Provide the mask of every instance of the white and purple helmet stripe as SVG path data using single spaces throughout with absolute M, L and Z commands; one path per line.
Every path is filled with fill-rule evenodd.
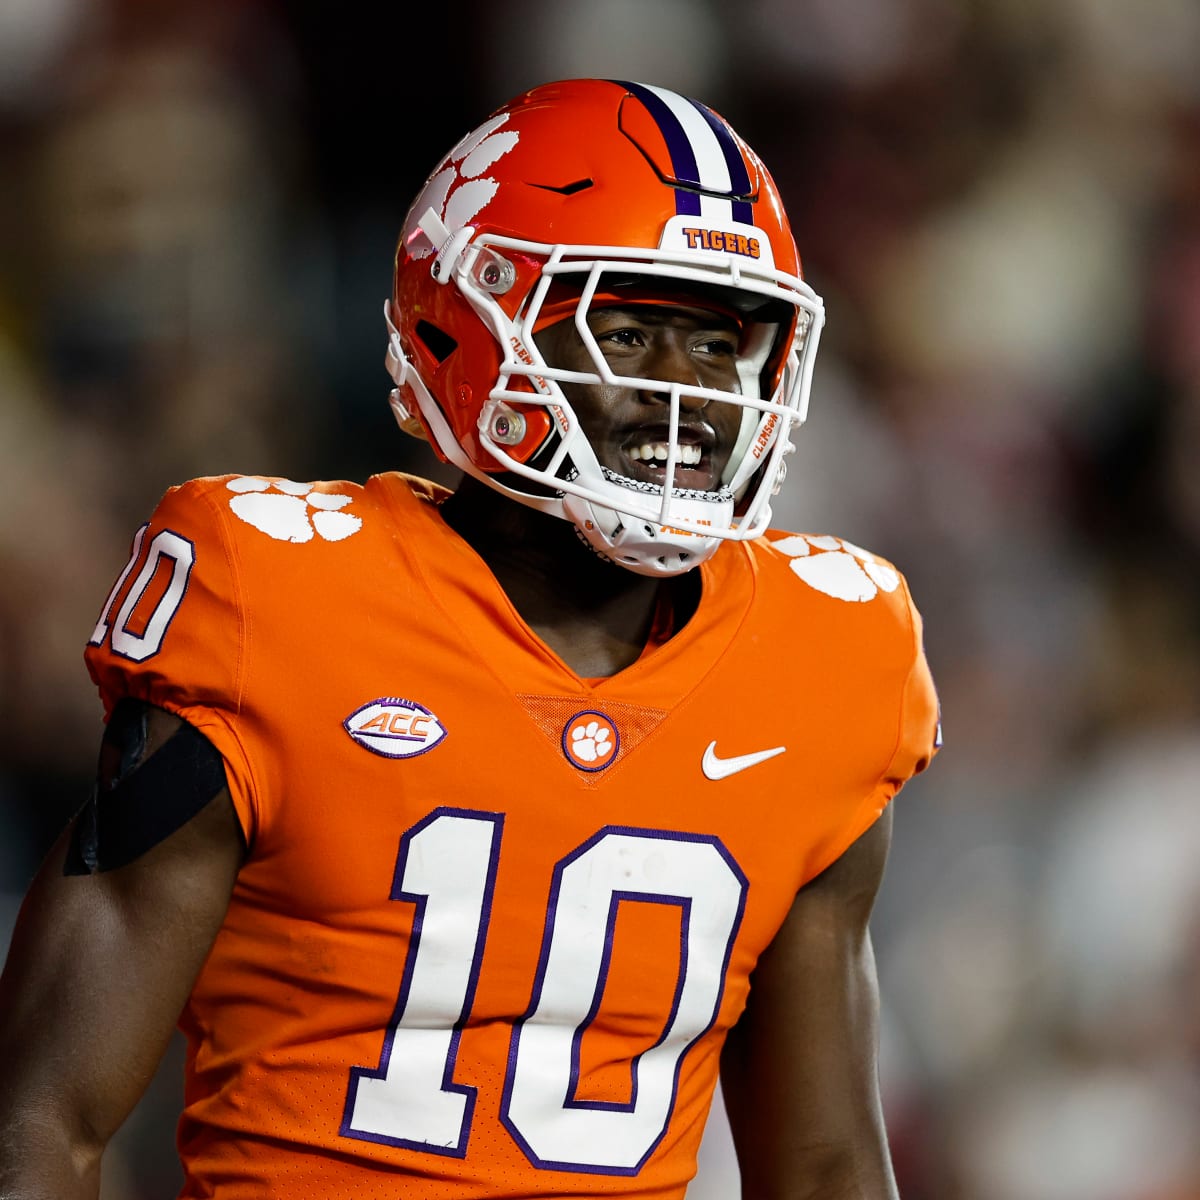
M 754 224 L 753 205 L 748 199 L 752 191 L 752 185 L 742 153 L 727 126 L 706 106 L 664 88 L 625 81 L 617 81 L 640 100 L 659 127 L 671 157 L 674 181 L 683 186 L 675 188 L 677 215 L 700 216 L 719 222 L 731 220 L 748 225 Z

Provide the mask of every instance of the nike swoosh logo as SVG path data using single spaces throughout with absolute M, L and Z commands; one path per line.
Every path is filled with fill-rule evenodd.
M 718 781 L 770 759 L 784 752 L 786 747 L 782 746 L 738 756 L 720 758 L 715 754 L 716 740 L 709 744 L 704 753 L 702 761 L 702 771 L 709 780 Z

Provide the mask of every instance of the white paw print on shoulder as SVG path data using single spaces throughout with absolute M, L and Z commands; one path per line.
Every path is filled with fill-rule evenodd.
M 901 578 L 895 569 L 865 550 L 845 540 L 830 536 L 792 535 L 771 542 L 771 547 L 789 557 L 791 571 L 812 588 L 834 598 L 849 602 L 866 602 L 872 600 L 881 592 L 889 593 L 897 590 Z
M 316 536 L 326 541 L 340 541 L 358 532 L 362 525 L 361 517 L 341 510 L 353 502 L 349 495 L 316 491 L 312 483 L 297 482 L 289 479 L 270 479 L 254 476 L 243 476 L 229 480 L 225 487 L 234 494 L 230 501 L 230 508 L 239 519 L 277 540 L 304 544 Z

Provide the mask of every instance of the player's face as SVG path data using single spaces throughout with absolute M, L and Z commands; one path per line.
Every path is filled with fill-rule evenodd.
M 613 385 L 562 384 L 564 390 L 602 466 L 626 477 L 661 485 L 666 479 L 670 394 L 663 384 L 679 383 L 734 392 L 740 391 L 735 363 L 740 331 L 734 318 L 706 306 L 638 304 L 625 307 L 605 307 L 588 312 L 588 325 L 614 374 L 658 381 L 642 389 Z M 674 475 L 674 487 L 709 491 L 716 490 L 737 438 L 743 409 L 738 405 L 681 394 L 678 438 L 682 457 Z M 553 325 L 537 334 L 538 345 L 550 366 L 593 372 L 594 365 L 571 319 Z

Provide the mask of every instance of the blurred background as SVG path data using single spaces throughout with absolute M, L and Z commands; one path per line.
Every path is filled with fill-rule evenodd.
M 1200 1200 L 1200 69 L 1200 4 L 1178 0 L 524 0 L 374 7 L 275 0 L 5 0 L 0 12 L 0 948 L 37 862 L 89 790 L 101 713 L 80 655 L 133 533 L 166 487 L 191 475 L 231 472 L 356 479 L 390 467 L 449 477 L 397 429 L 388 410 L 381 311 L 405 207 L 444 152 L 508 96 L 544 80 L 592 73 L 666 84 L 717 107 L 767 160 L 788 203 L 806 271 L 829 309 L 810 415 L 776 519 L 781 527 L 842 535 L 900 564 L 921 607 L 947 735 L 941 758 L 898 799 L 894 849 L 874 926 L 883 995 L 882 1073 L 891 1134 L 904 1200 Z M 181 1055 L 177 1047 L 107 1158 L 106 1200 L 160 1200 L 179 1184 L 172 1142 Z M 720 1146 L 710 1152 L 709 1196 L 724 1188 Z

